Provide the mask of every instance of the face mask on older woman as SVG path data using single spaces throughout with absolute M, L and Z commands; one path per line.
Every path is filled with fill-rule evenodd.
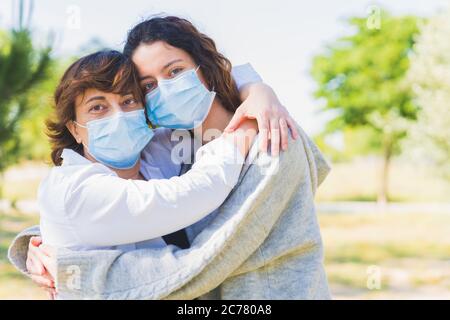
M 117 169 L 128 169 L 133 167 L 139 159 L 142 151 L 152 138 L 154 134 L 152 130 L 147 126 L 144 110 L 140 110 L 125 112 L 119 112 L 110 117 L 90 121 L 84 126 L 74 121 L 75 124 L 88 130 L 88 145 L 85 146 L 90 154 L 99 162 L 109 167 Z

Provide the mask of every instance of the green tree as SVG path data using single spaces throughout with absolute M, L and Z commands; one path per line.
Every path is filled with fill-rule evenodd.
M 429 161 L 431 160 L 437 171 L 450 179 L 450 167 L 449 163 L 450 155 L 450 55 L 450 10 L 429 19 L 428 23 L 422 26 L 420 35 L 414 48 L 415 53 L 411 59 L 411 67 L 408 74 L 408 78 L 411 82 L 417 103 L 421 106 L 417 122 L 411 128 L 407 145 L 412 148 Z
M 50 161 L 50 147 L 46 133 L 46 128 L 45 123 L 52 111 L 54 91 L 61 76 L 67 64 L 65 61 L 53 59 L 49 67 L 46 79 L 42 81 L 28 92 L 26 96 L 27 103 L 29 107 L 27 111 L 18 123 L 18 133 L 20 144 L 20 148 L 19 153 L 21 158 L 31 160 Z
M 316 97 L 325 101 L 323 110 L 334 110 L 335 117 L 327 124 L 325 134 L 351 129 L 352 134 L 360 132 L 367 136 L 366 142 L 358 141 L 361 152 L 381 155 L 383 160 L 378 198 L 378 202 L 386 202 L 388 198 L 388 177 L 390 161 L 399 150 L 399 141 L 406 136 L 408 121 L 416 119 L 417 108 L 413 102 L 411 91 L 405 80 L 406 74 L 409 67 L 409 58 L 418 28 L 418 18 L 410 16 L 394 17 L 383 11 L 380 15 L 381 23 L 379 27 L 371 27 L 367 18 L 356 17 L 349 19 L 349 24 L 355 30 L 351 35 L 342 37 L 327 47 L 324 53 L 314 57 L 311 73 L 318 84 L 318 88 L 315 93 Z
M 20 121 L 26 114 L 30 107 L 29 100 L 27 94 L 46 78 L 51 60 L 50 53 L 52 48 L 37 49 L 33 44 L 29 24 L 30 18 L 32 14 L 33 2 L 18 1 L 18 21 L 13 29 L 9 31 L 0 31 L 0 172 L 4 170 L 7 166 L 16 161 L 20 154 L 18 125 Z

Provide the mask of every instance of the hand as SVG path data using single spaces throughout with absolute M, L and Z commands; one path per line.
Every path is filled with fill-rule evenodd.
M 29 245 L 26 264 L 27 269 L 31 276 L 31 279 L 39 286 L 43 288 L 47 292 L 50 299 L 54 299 L 56 296 L 55 281 L 54 281 L 56 274 L 56 254 L 55 249 L 49 246 L 42 244 L 42 240 L 41 237 L 32 237 L 30 240 Z
M 225 129 L 225 132 L 231 132 L 238 128 L 241 122 L 246 119 L 256 119 L 258 124 L 260 139 L 260 143 L 259 147 L 262 152 L 267 152 L 269 139 L 271 142 L 271 152 L 273 156 L 278 156 L 280 148 L 284 151 L 288 149 L 288 127 L 294 139 L 297 139 L 299 135 L 294 121 L 285 108 L 279 101 L 273 90 L 268 86 L 262 83 L 249 84 L 243 91 L 248 90 L 247 97 L 241 105 L 237 109 L 231 121 Z
M 236 130 L 232 132 L 224 132 L 223 137 L 233 143 L 240 152 L 244 159 L 246 157 L 249 151 L 258 132 L 257 128 L 257 124 L 255 120 L 244 120 Z

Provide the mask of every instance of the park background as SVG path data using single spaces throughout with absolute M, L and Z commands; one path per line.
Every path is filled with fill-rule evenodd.
M 45 299 L 44 293 L 10 265 L 6 257 L 8 245 L 18 231 L 39 221 L 36 203 L 36 192 L 39 182 L 49 170 L 49 148 L 44 132 L 44 122 L 51 111 L 52 92 L 64 69 L 76 58 L 99 49 L 110 48 L 121 50 L 128 30 L 143 19 L 156 14 L 173 14 L 188 18 L 202 31 L 214 39 L 218 47 L 235 65 L 249 61 L 268 84 L 274 88 L 283 103 L 302 127 L 316 142 L 332 164 L 333 170 L 317 193 L 317 207 L 325 248 L 325 264 L 333 296 L 339 299 L 450 299 L 450 14 L 448 1 L 424 0 L 359 1 L 355 0 L 278 1 L 132 0 L 125 2 L 73 0 L 69 1 L 38 1 L 2 0 L 0 7 L 0 299 Z

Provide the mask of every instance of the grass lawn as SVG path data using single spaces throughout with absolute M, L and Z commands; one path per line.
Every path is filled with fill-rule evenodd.
M 332 291 L 335 298 L 356 298 L 367 299 L 390 298 L 406 299 L 411 298 L 425 299 L 430 298 L 441 298 L 450 299 L 450 214 L 366 214 L 362 215 L 352 214 L 323 214 L 319 216 L 325 248 L 325 264 Z M 380 276 L 380 289 L 368 289 L 368 283 L 374 274 L 375 269 Z
M 11 241 L 17 233 L 25 228 L 38 223 L 38 215 L 24 215 L 17 212 L 11 212 L 5 213 L 0 212 L 0 299 L 46 299 L 46 294 L 39 288 L 35 286 L 24 276 L 20 273 L 11 265 L 7 259 L 7 253 L 8 247 Z

